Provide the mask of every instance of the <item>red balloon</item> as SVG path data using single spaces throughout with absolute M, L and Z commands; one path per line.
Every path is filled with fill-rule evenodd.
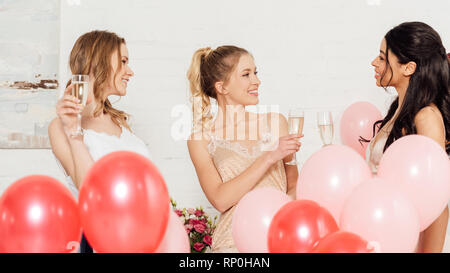
M 312 251 L 314 253 L 370 253 L 375 252 L 373 248 L 369 246 L 368 242 L 359 236 L 353 233 L 343 231 L 339 231 L 330 234 L 319 241 Z
M 72 251 L 73 246 L 78 246 L 81 239 L 81 227 L 76 200 L 69 191 L 58 180 L 45 176 L 36 175 L 21 178 L 13 184 L 5 191 L 0 199 L 0 252 L 5 253 L 68 253 Z
M 318 241 L 330 233 L 338 231 L 338 227 L 332 215 L 325 209 L 319 206 L 316 202 L 308 200 L 296 200 L 284 205 L 276 214 L 273 219 L 269 228 L 268 239 L 268 248 L 270 253 L 306 253 L 311 251 L 316 243 Z
M 96 162 L 91 168 L 86 176 L 79 193 L 79 207 L 82 226 L 87 240 L 96 252 L 152 252 L 156 250 L 164 235 L 169 217 L 169 195 L 163 178 L 156 166 L 146 158 L 134 152 L 122 151 L 108 154 Z

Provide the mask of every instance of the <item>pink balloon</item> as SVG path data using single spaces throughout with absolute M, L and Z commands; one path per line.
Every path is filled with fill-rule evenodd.
M 374 178 L 358 186 L 353 192 L 346 202 L 341 216 L 340 223 L 341 230 L 352 232 L 361 236 L 374 245 L 378 244 L 381 252 L 414 252 L 419 238 L 420 228 L 419 220 L 417 212 L 413 204 L 401 190 L 398 186 L 378 178 Z
M 311 156 L 304 165 L 299 175 L 297 186 L 297 200 L 301 199 L 312 200 L 324 207 L 331 213 L 337 222 L 339 221 L 341 212 L 345 202 L 357 185 L 371 178 L 371 172 L 365 161 L 355 151 L 348 147 L 341 145 L 331 145 L 323 148 Z
M 349 146 L 355 150 L 365 159 L 365 154 L 368 143 L 364 142 L 360 143 L 359 141 L 360 137 L 370 140 L 373 136 L 373 126 L 375 122 L 382 119 L 381 113 L 375 106 L 370 103 L 366 102 L 356 102 L 348 107 L 344 112 L 341 119 L 340 124 L 340 132 L 342 143 Z
M 169 221 L 163 238 L 155 253 L 190 253 L 190 241 L 181 219 L 172 209 L 170 211 Z
M 278 190 L 266 187 L 264 188 L 259 188 L 249 192 L 240 200 L 235 209 L 232 221 L 232 234 L 235 245 L 240 252 L 247 253 L 268 253 L 267 239 L 269 227 L 274 216 L 280 208 L 292 200 L 289 196 Z
M 393 143 L 385 152 L 380 162 L 378 172 L 378 176 L 392 183 L 400 185 L 407 195 L 417 208 L 422 232 L 440 215 L 447 205 L 450 197 L 450 172 L 448 154 L 432 139 L 424 136 L 416 135 L 410 135 L 401 138 Z

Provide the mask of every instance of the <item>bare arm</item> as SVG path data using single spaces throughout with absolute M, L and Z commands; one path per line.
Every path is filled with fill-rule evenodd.
M 300 145 L 297 139 L 299 135 L 293 135 L 280 138 L 279 144 L 276 150 L 265 153 L 261 156 L 248 168 L 242 173 L 224 184 L 211 158 L 207 149 L 207 140 L 194 140 L 195 138 L 188 139 L 188 146 L 189 152 L 202 188 L 207 198 L 216 209 L 222 213 L 226 211 L 239 202 L 239 200 L 255 186 L 273 164 L 298 150 Z
M 298 170 L 296 165 L 285 165 L 286 176 L 287 180 L 287 193 L 294 201 L 296 198 L 296 191 L 298 176 Z M 283 160 L 286 162 L 288 161 Z
M 433 139 L 445 150 L 445 130 L 439 110 L 437 110 L 432 107 L 426 107 L 419 111 L 415 118 L 416 129 L 417 129 L 417 134 L 427 136 Z M 442 213 L 422 234 L 423 244 L 421 252 L 430 253 L 442 252 L 443 247 L 445 240 L 449 214 L 448 206 Z
M 58 101 L 57 106 L 57 111 L 58 117 L 56 118 L 50 123 L 48 131 L 52 150 L 55 155 L 67 173 L 73 180 L 77 188 L 80 188 L 83 180 L 87 172 L 94 162 L 87 148 L 83 142 L 82 135 L 75 138 L 68 136 L 70 132 L 75 131 L 77 120 L 76 114 L 80 108 L 77 105 L 76 99 L 68 94 L 70 94 L 71 85 L 65 90 L 65 96 Z
M 442 252 L 445 241 L 449 215 L 449 210 L 447 206 L 442 213 L 423 233 L 423 247 L 422 252 L 427 253 L 438 253 Z

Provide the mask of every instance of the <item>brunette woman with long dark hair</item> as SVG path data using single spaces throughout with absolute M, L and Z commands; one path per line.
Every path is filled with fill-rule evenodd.
M 450 151 L 450 123 L 449 62 L 446 52 L 439 35 L 434 29 L 422 22 L 406 22 L 395 27 L 386 34 L 381 43 L 380 54 L 371 62 L 375 69 L 376 84 L 386 89 L 389 85 L 397 90 L 398 96 L 391 105 L 385 118 L 375 123 L 374 128 L 379 128 L 378 132 L 370 142 L 367 152 L 367 159 L 372 171 L 376 174 L 379 162 L 385 150 L 395 141 L 405 135 L 418 134 L 433 138 L 449 155 Z M 417 252 L 441 252 L 445 241 L 449 213 L 447 207 L 437 219 L 421 234 L 421 238 Z

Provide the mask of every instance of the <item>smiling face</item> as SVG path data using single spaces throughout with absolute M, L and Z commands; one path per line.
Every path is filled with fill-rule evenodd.
M 115 95 L 122 96 L 126 95 L 127 90 L 127 85 L 131 77 L 134 76 L 134 72 L 131 69 L 128 64 L 129 57 L 128 52 L 126 45 L 123 42 L 120 47 L 120 59 L 119 59 L 119 55 L 117 51 L 112 54 L 111 59 L 111 65 L 112 71 L 111 76 L 109 82 L 108 95 Z M 119 65 L 119 60 L 120 60 L 120 64 Z
M 404 69 L 400 63 L 398 59 L 392 51 L 387 52 L 387 46 L 386 41 L 387 40 L 383 39 L 380 46 L 380 53 L 371 63 L 375 70 L 375 77 L 377 86 L 384 87 L 392 86 L 395 87 L 405 80 L 404 77 Z
M 255 105 L 259 103 L 258 94 L 258 89 L 261 82 L 260 81 L 257 76 L 257 72 L 253 57 L 249 54 L 243 54 L 239 59 L 238 63 L 235 68 L 231 73 L 228 80 L 221 87 L 220 84 L 218 89 L 218 94 L 224 96 L 227 105 Z

